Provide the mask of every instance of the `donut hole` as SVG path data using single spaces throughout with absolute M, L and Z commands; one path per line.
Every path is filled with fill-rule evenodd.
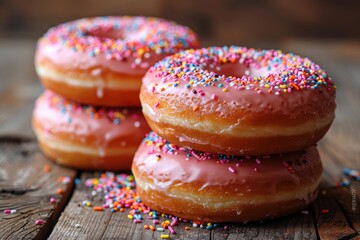
M 224 64 L 217 67 L 215 71 L 218 75 L 222 75 L 229 76 L 238 77 L 247 76 L 250 74 L 250 70 L 246 66 L 239 64 L 234 64 L 228 63 L 230 64 Z
M 225 64 L 219 65 L 215 67 L 211 68 L 209 67 L 204 69 L 213 72 L 220 76 L 224 75 L 226 76 L 230 76 L 240 78 L 244 76 L 254 77 L 265 76 L 271 73 L 265 68 L 259 68 L 249 67 L 239 63 L 227 63 Z
M 86 33 L 87 36 L 95 37 L 101 39 L 124 39 L 124 35 L 121 31 L 117 30 L 115 30 L 112 28 L 107 28 L 103 27 L 105 28 L 99 28 L 93 29 L 87 32 Z

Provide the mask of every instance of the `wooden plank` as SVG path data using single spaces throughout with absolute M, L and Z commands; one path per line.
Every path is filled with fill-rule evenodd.
M 347 219 L 351 227 L 357 231 L 358 232 L 360 232 L 360 182 L 355 182 L 355 181 L 351 183 L 350 187 L 346 188 L 347 187 L 335 188 L 329 189 L 328 191 L 336 200 L 343 212 L 344 212 Z
M 336 201 L 334 197 L 325 190 L 323 191 L 314 203 L 312 204 L 315 218 L 317 225 L 318 234 L 321 239 L 350 239 L 350 238 L 358 235 L 358 232 L 351 227 L 348 221 L 346 216 L 339 205 Z
M 317 237 L 311 212 L 311 208 L 298 213 L 291 216 L 285 217 L 279 219 L 269 220 L 263 222 L 257 223 L 250 223 L 242 225 L 234 225 L 230 230 L 227 236 L 224 238 L 224 231 L 216 229 L 212 231 L 212 238 L 210 239 L 316 239 Z
M 77 175 L 75 171 L 61 167 L 49 161 L 41 154 L 35 141 L 21 138 L 14 138 L 0 137 L 0 219 L 1 239 L 20 239 L 24 238 L 39 239 L 43 239 L 47 237 L 55 224 L 71 193 L 72 187 L 72 180 L 67 184 L 60 183 L 57 178 L 66 176 L 72 179 Z M 5 209 L 16 210 L 15 214 L 4 214 Z M 36 226 L 35 221 L 39 219 L 44 220 L 45 224 Z M 45 173 L 43 169 L 45 165 L 49 166 L 50 171 Z M 49 199 L 53 197 L 57 200 L 55 204 L 50 203 Z M 57 189 L 62 189 L 63 193 L 62 195 L 57 194 Z

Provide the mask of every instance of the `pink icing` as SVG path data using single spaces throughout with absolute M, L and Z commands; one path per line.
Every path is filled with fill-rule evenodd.
M 275 50 L 257 50 L 233 46 L 231 47 L 215 47 L 184 51 L 163 59 L 152 67 L 143 78 L 143 87 L 147 93 L 162 101 L 168 102 L 175 107 L 171 108 L 174 112 L 194 109 L 202 114 L 209 114 L 216 113 L 223 117 L 229 116 L 233 110 L 238 109 L 249 113 L 272 114 L 291 120 L 298 119 L 313 119 L 317 117 L 323 117 L 335 111 L 335 86 L 324 70 L 308 59 L 290 53 L 286 54 Z M 156 112 L 154 106 L 152 112 Z
M 182 184 L 193 183 L 201 184 L 198 191 L 205 191 L 210 187 L 223 187 L 232 186 L 231 190 L 232 194 L 236 193 L 239 197 L 249 194 L 257 194 L 272 195 L 277 193 L 277 187 L 283 183 L 291 183 L 296 189 L 303 185 L 316 182 L 321 174 L 322 168 L 318 152 L 316 147 L 311 147 L 301 152 L 263 157 L 243 157 L 237 160 L 219 160 L 219 155 L 213 155 L 204 160 L 198 158 L 181 149 L 176 150 L 173 152 L 165 152 L 157 147 L 158 142 L 144 141 L 136 153 L 134 159 L 134 164 L 137 166 L 139 173 L 144 174 L 149 178 L 153 179 L 155 189 L 166 192 L 169 187 L 175 185 L 179 188 Z
M 65 69 L 78 69 L 82 70 L 97 69 L 97 68 L 102 69 L 104 68 L 116 73 L 126 74 L 133 75 L 139 75 L 141 76 L 145 74 L 149 67 L 167 55 L 160 54 L 150 53 L 149 58 L 142 59 L 140 64 L 134 64 L 136 56 L 129 56 L 126 61 L 121 61 L 114 59 L 109 59 L 104 52 L 95 56 L 90 56 L 88 52 L 76 52 L 69 48 L 65 48 L 60 44 L 53 44 L 51 45 L 44 45 L 39 47 L 36 54 L 36 63 L 44 59 L 48 59 L 53 63 Z
M 49 30 L 39 41 L 36 56 L 36 62 L 47 59 L 60 66 L 66 69 L 88 69 L 100 67 L 109 69 L 114 72 L 135 75 L 143 75 L 150 66 L 164 57 L 182 49 L 199 47 L 199 43 L 196 34 L 190 29 L 170 21 L 151 17 L 145 17 L 139 16 L 135 17 L 123 16 L 109 16 L 105 17 L 85 18 L 59 25 Z
M 69 141 L 80 142 L 87 145 L 88 138 L 95 137 L 95 141 L 88 144 L 93 144 L 97 146 L 100 156 L 106 154 L 106 148 L 110 145 L 118 144 L 118 147 L 127 147 L 129 143 L 132 147 L 136 147 L 136 142 L 140 143 L 145 134 L 149 129 L 147 124 L 141 113 L 141 110 L 135 109 L 103 108 L 98 112 L 102 112 L 96 118 L 85 111 L 86 105 L 82 105 L 66 100 L 55 94 L 49 91 L 45 91 L 38 99 L 32 116 L 41 124 L 42 130 L 46 133 L 48 137 L 52 137 L 56 138 L 56 134 L 69 134 Z M 116 112 L 121 113 L 122 117 L 121 123 L 115 124 L 110 120 L 106 111 Z

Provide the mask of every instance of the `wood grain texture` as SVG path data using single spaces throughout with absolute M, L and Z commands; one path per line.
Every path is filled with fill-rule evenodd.
M 59 177 L 68 176 L 74 179 L 76 172 L 53 164 L 49 161 L 40 153 L 36 141 L 17 138 L 6 138 L 2 137 L 0 140 L 0 228 L 1 230 L 0 239 L 43 239 L 49 235 L 70 195 L 72 187 L 72 182 L 65 185 L 57 181 Z M 14 214 L 5 214 L 4 209 L 14 209 L 18 212 Z M 36 225 L 34 221 L 41 219 L 45 221 L 45 225 Z M 43 168 L 47 163 L 51 168 L 51 172 L 44 172 Z M 49 200 L 52 197 L 56 198 L 56 204 L 51 204 Z M 59 187 L 64 191 L 63 195 L 56 194 Z

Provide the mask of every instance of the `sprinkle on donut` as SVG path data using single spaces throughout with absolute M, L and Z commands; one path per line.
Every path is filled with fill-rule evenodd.
M 216 160 L 216 163 L 221 164 L 231 163 L 235 163 L 234 167 L 228 167 L 229 172 L 234 173 L 236 172 L 235 167 L 241 167 L 243 161 L 251 161 L 255 162 L 260 167 L 263 161 L 271 160 L 271 158 L 275 156 L 268 155 L 250 156 L 249 155 L 243 156 L 239 156 L 222 154 L 218 154 L 203 152 L 188 148 L 180 147 L 162 138 L 154 132 L 150 132 L 145 137 L 142 144 L 146 146 L 148 150 L 148 154 L 155 154 L 156 158 L 156 161 L 160 161 L 162 158 L 161 154 L 168 155 L 179 155 L 180 153 L 185 156 L 183 160 L 187 160 L 194 159 L 198 161 L 203 161 L 207 160 L 211 161 Z M 293 161 L 284 161 L 281 167 L 285 167 L 290 173 L 294 173 L 294 168 L 296 168 L 307 162 L 306 155 L 306 151 L 304 151 L 301 157 Z M 257 172 L 259 168 L 254 168 L 254 171 Z M 275 155 L 281 155 L 280 153 Z M 166 162 L 166 156 L 164 160 Z
M 63 115 L 68 116 L 68 123 L 71 123 L 72 119 L 71 118 L 71 113 L 83 113 L 95 119 L 99 119 L 101 118 L 106 119 L 110 122 L 116 125 L 122 124 L 120 123 L 127 118 L 131 118 L 135 120 L 139 119 L 140 115 L 135 113 L 129 114 L 128 109 L 124 108 L 114 108 L 99 107 L 88 105 L 78 103 L 64 98 L 56 94 L 51 93 L 47 92 L 47 93 L 40 97 L 46 98 L 50 105 L 50 107 L 54 108 L 60 111 Z M 140 123 L 135 121 L 134 126 L 136 127 L 140 127 Z
M 146 17 L 140 16 L 136 17 L 124 16 L 120 17 L 114 16 L 109 16 L 105 17 L 86 18 L 62 24 L 49 30 L 39 42 L 40 45 L 55 44 L 61 43 L 63 47 L 71 49 L 76 52 L 88 52 L 92 57 L 101 54 L 106 54 L 108 59 L 115 59 L 125 61 L 129 57 L 135 57 L 135 64 L 140 64 L 143 59 L 149 58 L 151 53 L 162 54 L 171 54 L 176 52 L 180 49 L 198 47 L 198 43 L 196 34 L 188 28 L 169 21 L 152 17 Z
M 210 86 L 216 86 L 221 89 L 225 93 L 235 90 L 251 90 L 260 93 L 269 93 L 277 95 L 289 93 L 300 90 L 315 89 L 322 85 L 327 86 L 326 90 L 334 92 L 336 87 L 326 73 L 316 64 L 307 58 L 303 58 L 292 53 L 284 53 L 279 50 L 257 50 L 250 48 L 232 46 L 230 47 L 213 47 L 194 50 L 186 50 L 164 59 L 153 66 L 149 71 L 155 74 L 156 77 L 161 77 L 163 81 L 168 83 L 167 88 L 178 87 L 184 87 L 194 94 L 197 94 L 196 89 L 197 85 Z M 245 68 L 241 76 L 234 76 L 217 73 L 222 71 L 222 67 L 227 64 L 235 64 L 238 63 Z M 160 89 L 155 84 L 153 88 L 153 92 L 161 92 L 166 90 L 162 84 Z M 204 90 L 198 94 L 203 97 L 208 94 Z M 211 99 L 216 99 L 218 95 L 211 95 Z

